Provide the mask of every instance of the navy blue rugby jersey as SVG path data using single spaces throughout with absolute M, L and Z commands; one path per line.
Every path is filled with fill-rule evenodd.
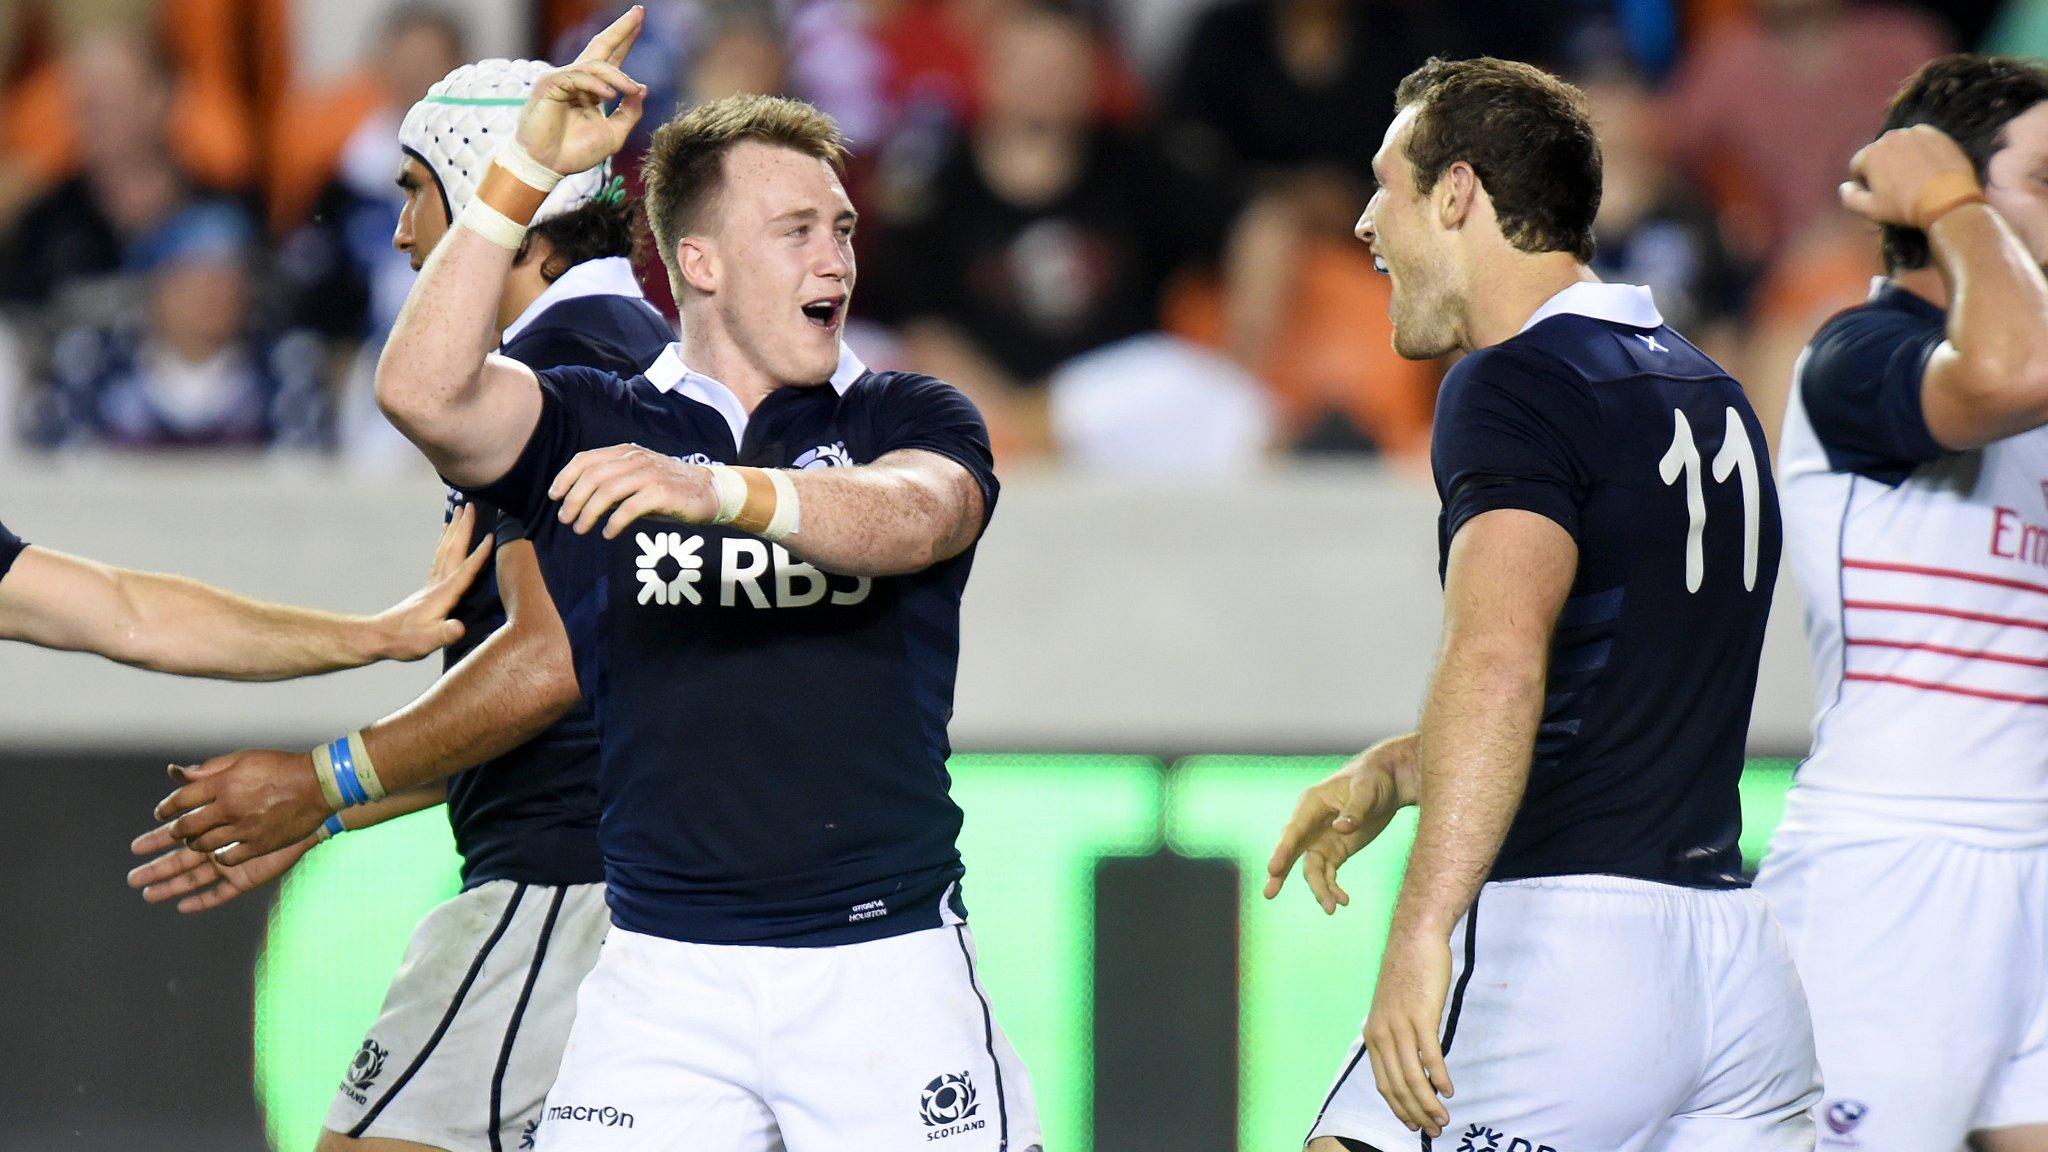
M 1928 429 L 1922 401 L 1922 385 L 1929 361 L 1946 338 L 1946 312 L 1891 281 L 1881 281 L 1866 302 L 1832 317 L 1815 336 L 1797 383 L 1806 414 L 1831 470 L 1867 476 L 1894 487 L 1920 466 L 1950 455 Z
M 0 522 L 0 579 L 4 579 L 26 546 L 25 542 L 6 528 L 5 524 Z
M 462 864 L 465 887 L 496 880 L 555 885 L 599 882 L 604 874 L 597 838 L 597 734 L 588 706 L 581 703 L 552 728 L 505 755 L 449 779 L 448 812 Z M 629 260 L 610 257 L 571 267 L 547 289 L 508 331 L 500 352 L 539 370 L 574 364 L 629 376 L 651 363 L 674 337 L 665 319 L 640 295 Z M 506 623 L 494 566 L 487 566 L 451 614 L 466 625 L 464 638 L 444 651 L 444 667 L 451 667 Z M 481 508 L 472 548 L 493 531 L 501 544 L 525 535 L 511 519 Z M 464 498 L 451 491 L 450 516 Z
M 1462 359 L 1445 378 L 1434 427 L 1433 466 L 1443 506 L 1439 527 L 1441 566 L 1457 531 L 1473 517 L 1500 507 L 1529 510 L 1559 523 L 1578 543 L 1578 570 L 1552 643 L 1543 715 L 1525 793 L 1490 877 L 1497 880 L 1569 874 L 1610 874 L 1707 889 L 1742 886 L 1738 787 L 1761 647 L 1782 545 L 1779 511 L 1764 435 L 1740 385 L 1661 320 L 1646 288 L 1586 282 L 1558 294 L 1516 336 Z
M 550 588 L 567 624 L 601 736 L 601 835 L 613 922 L 626 930 L 692 942 L 819 946 L 859 942 L 936 926 L 965 911 L 958 898 L 960 811 L 949 796 L 948 733 L 959 644 L 959 608 L 974 550 L 910 575 L 872 579 L 825 572 L 756 537 L 725 528 L 640 520 L 611 542 L 561 526 L 547 487 L 577 451 L 631 442 L 690 461 L 798 469 L 865 464 L 898 449 L 927 449 L 959 462 L 978 480 L 991 513 L 998 491 L 986 427 L 970 400 L 929 376 L 869 372 L 848 352 L 830 383 L 775 391 L 750 416 L 724 385 L 686 370 L 674 346 L 637 381 L 570 367 L 542 373 L 543 412 L 531 441 L 508 476 L 472 493 L 518 517 L 537 545 Z

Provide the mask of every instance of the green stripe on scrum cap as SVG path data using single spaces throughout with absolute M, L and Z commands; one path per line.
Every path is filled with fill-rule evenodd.
M 480 97 L 456 97 L 441 95 L 430 95 L 424 98 L 425 103 L 461 106 L 477 106 L 510 107 L 523 106 L 526 102 L 526 97 L 506 98 Z

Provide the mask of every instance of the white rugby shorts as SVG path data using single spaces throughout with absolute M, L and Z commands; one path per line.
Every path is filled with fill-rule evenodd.
M 1810 1109 L 1820 1096 L 1820 1078 L 1799 977 L 1764 899 L 1750 890 L 1699 890 L 1609 876 L 1574 876 L 1488 883 L 1452 934 L 1453 972 L 1441 1037 L 1456 1095 L 1443 1102 L 1451 1121 L 1433 1142 L 1403 1127 L 1378 1092 L 1360 1042 L 1354 1049 L 1309 1136 L 1348 1137 L 1384 1152 L 1424 1148 L 1455 1152 L 1805 1152 L 1815 1147 Z
M 997 1024 L 978 978 L 973 940 L 964 924 L 956 923 L 873 941 L 825 948 L 692 944 L 614 929 L 579 994 L 576 1023 L 536 1138 L 540 1152 L 913 1152 L 1032 1152 L 1043 1145 L 1029 1075 Z
M 348 1136 L 404 1140 L 458 1152 L 514 1152 L 527 1147 L 570 1033 L 577 987 L 594 964 L 610 923 L 603 884 L 545 887 L 498 880 L 473 887 L 432 910 L 415 931 L 380 1013 L 346 1073 L 326 1119 L 325 1128 Z
M 1943 838 L 1843 833 L 1780 833 L 1763 863 L 1757 884 L 1782 922 L 1807 991 L 1828 1092 L 1817 1113 L 1820 1148 L 1872 1152 L 1942 1152 L 1962 1146 L 1968 1132 L 2048 1123 L 2048 849 L 1983 849 Z

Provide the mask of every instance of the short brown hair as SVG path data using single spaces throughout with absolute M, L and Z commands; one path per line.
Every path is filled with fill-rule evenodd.
M 792 149 L 826 161 L 840 170 L 848 153 L 842 134 L 832 118 L 804 101 L 772 96 L 737 95 L 698 105 L 664 123 L 654 134 L 643 164 L 648 222 L 672 277 L 678 239 L 699 222 L 701 213 L 721 187 L 724 155 L 738 143 L 749 140 Z
M 1957 53 L 1933 59 L 1910 78 L 1892 100 L 1879 134 L 1903 127 L 1929 123 L 1951 137 L 1967 155 L 1980 182 L 1987 182 L 1990 158 L 2006 146 L 2005 126 L 2048 98 L 2048 70 L 2035 60 L 2020 57 Z M 1888 272 L 1927 267 L 1931 257 L 1926 233 L 1908 226 L 1882 225 L 1881 244 Z
M 1593 225 L 1602 197 L 1602 156 L 1582 92 L 1564 81 L 1529 64 L 1484 57 L 1457 61 L 1432 58 L 1401 81 L 1396 96 L 1397 111 L 1415 104 L 1419 109 L 1405 152 L 1414 167 L 1418 191 L 1427 195 L 1449 167 L 1460 160 L 1470 165 L 1490 198 L 1505 237 L 1519 250 L 1534 253 L 1564 250 L 1584 263 L 1594 255 Z

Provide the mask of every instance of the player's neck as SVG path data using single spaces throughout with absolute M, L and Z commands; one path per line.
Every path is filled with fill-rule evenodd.
M 1576 283 L 1597 282 L 1598 278 L 1590 269 L 1566 252 L 1531 255 L 1518 254 L 1492 262 L 1493 266 L 1476 268 L 1471 283 L 1485 287 L 1468 291 L 1465 321 L 1466 349 L 1475 350 L 1503 342 L 1520 332 L 1539 308 L 1553 296 Z
M 1916 296 L 1945 311 L 1949 304 L 1949 294 L 1947 285 L 1936 268 L 1931 263 L 1925 268 L 1895 271 L 1888 277 L 1892 283 Z
M 733 341 L 724 338 L 713 324 L 696 324 L 693 317 L 686 317 L 682 323 L 683 334 L 679 347 L 681 360 L 688 369 L 718 382 L 732 392 L 750 415 L 780 385 L 769 373 L 745 355 Z
M 544 259 L 541 254 L 529 251 L 528 257 L 515 265 L 508 273 L 500 299 L 496 319 L 497 330 L 502 332 L 510 327 L 545 291 L 549 284 L 540 272 Z

